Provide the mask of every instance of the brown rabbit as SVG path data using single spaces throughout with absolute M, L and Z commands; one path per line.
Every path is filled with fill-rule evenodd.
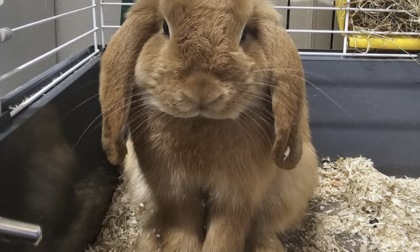
M 125 132 L 129 133 L 138 162 L 156 208 L 150 220 L 135 245 L 135 251 L 241 252 L 246 251 L 285 251 L 276 234 L 295 226 L 301 220 L 317 182 L 317 156 L 311 142 L 303 69 L 296 47 L 280 23 L 280 16 L 266 0 L 139 0 L 131 9 L 124 24 L 112 38 L 102 58 L 100 77 L 100 99 L 103 115 L 103 146 L 111 163 L 121 165 L 127 152 Z

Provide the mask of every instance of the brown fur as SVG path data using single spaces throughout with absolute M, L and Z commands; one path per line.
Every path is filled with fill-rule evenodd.
M 280 16 L 265 0 L 211 0 L 207 1 L 181 0 L 140 0 L 133 6 L 126 21 L 110 42 L 101 62 L 100 97 L 103 114 L 103 145 L 112 164 L 121 164 L 127 152 L 123 132 L 128 128 L 142 173 L 157 208 L 145 230 L 135 245 L 137 251 L 202 251 L 207 252 L 284 251 L 276 236 L 276 232 L 288 230 L 299 222 L 316 185 L 317 156 L 311 143 L 305 85 L 301 61 L 293 43 L 280 24 Z M 164 36 L 161 26 L 165 19 L 169 25 L 170 36 Z M 240 43 L 241 31 L 246 24 L 250 36 Z M 202 207 L 202 198 L 206 198 L 206 208 Z M 284 154 L 289 146 L 290 153 L 286 159 Z M 152 230 L 160 233 L 158 238 Z

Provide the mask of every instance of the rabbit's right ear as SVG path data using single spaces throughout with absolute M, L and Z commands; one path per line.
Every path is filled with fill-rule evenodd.
M 119 165 L 123 162 L 127 152 L 124 133 L 126 131 L 126 127 L 131 100 L 133 86 L 135 81 L 134 77 L 136 61 L 144 45 L 152 35 L 159 31 L 157 12 L 158 1 L 154 0 L 143 0 L 137 2 L 128 13 L 127 18 L 120 28 L 112 37 L 105 51 L 102 56 L 100 66 L 100 76 L 99 97 L 102 115 L 102 146 L 107 155 L 109 161 L 114 165 Z
M 274 133 L 275 137 L 272 148 L 273 160 L 276 165 L 280 168 L 288 170 L 295 168 L 300 161 L 302 156 L 303 137 L 303 129 L 302 122 L 305 116 L 306 90 L 303 68 L 298 51 L 293 41 L 281 24 L 281 19 L 279 14 L 272 6 L 273 5 L 263 2 L 255 8 L 255 19 L 254 23 L 258 25 L 257 34 L 263 49 L 267 61 L 264 66 L 267 70 L 267 81 L 270 86 L 271 102 L 274 121 Z

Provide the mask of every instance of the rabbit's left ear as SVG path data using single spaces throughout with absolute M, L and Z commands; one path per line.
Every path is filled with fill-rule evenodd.
M 145 0 L 135 4 L 130 11 L 126 20 L 118 31 L 114 34 L 102 56 L 101 62 L 99 96 L 102 115 L 102 146 L 106 153 L 109 161 L 114 165 L 120 165 L 124 160 L 127 151 L 124 134 L 127 132 L 127 124 L 133 89 L 136 61 L 144 45 L 152 35 L 159 31 L 159 27 L 156 11 L 158 1 L 152 0 Z
M 258 25 L 258 38 L 266 56 L 269 77 L 268 81 L 270 85 L 271 91 L 272 108 L 274 120 L 275 138 L 272 149 L 273 158 L 276 165 L 280 168 L 288 170 L 295 168 L 302 156 L 302 132 L 301 122 L 303 114 L 304 103 L 306 102 L 306 91 L 302 64 L 297 50 L 293 42 L 285 30 L 281 25 L 279 16 L 277 12 L 271 8 L 266 7 L 261 9 L 256 17 Z

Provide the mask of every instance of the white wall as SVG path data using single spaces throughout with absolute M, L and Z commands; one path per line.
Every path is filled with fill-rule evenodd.
M 13 34 L 12 38 L 0 44 L 0 76 L 8 72 L 34 58 L 56 47 L 55 34 L 55 26 L 53 22 L 50 22 L 24 30 L 18 31 Z M 0 6 L 0 28 L 4 27 L 15 28 L 19 26 L 45 18 L 49 17 L 54 15 L 54 0 L 4 0 L 4 4 Z M 47 69 L 56 63 L 56 59 L 54 55 L 34 66 L 0 82 L 0 98 L 4 95 Z

